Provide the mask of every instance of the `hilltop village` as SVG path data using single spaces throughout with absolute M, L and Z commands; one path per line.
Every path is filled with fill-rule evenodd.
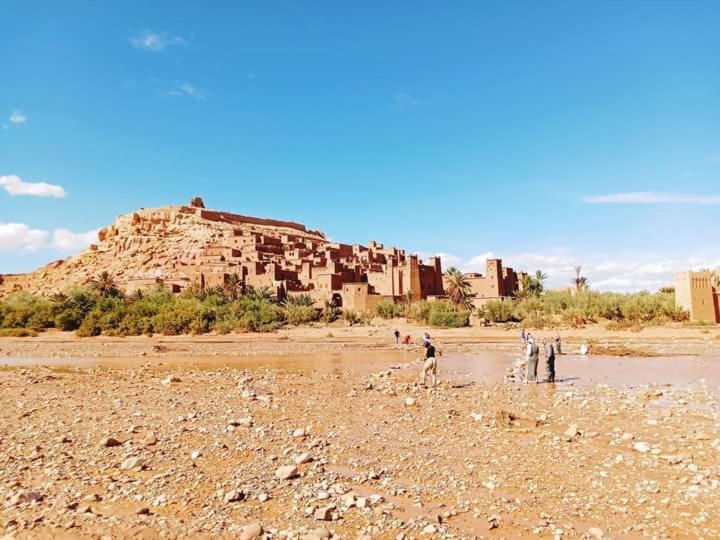
M 320 307 L 327 301 L 341 307 L 360 311 L 371 310 L 381 300 L 436 299 L 444 297 L 443 268 L 439 257 L 431 257 L 425 262 L 401 249 L 370 241 L 367 246 L 328 241 L 324 234 L 294 222 L 258 218 L 206 209 L 202 198 L 195 197 L 186 206 L 143 209 L 119 217 L 113 225 L 98 231 L 98 242 L 78 256 L 55 262 L 31 274 L 3 276 L 0 283 L 0 294 L 21 290 L 50 294 L 68 287 L 72 283 L 83 283 L 106 269 L 126 294 L 160 285 L 176 293 L 192 285 L 206 289 L 223 286 L 231 279 L 240 279 L 244 286 L 267 287 L 280 299 L 290 295 L 307 294 Z M 522 280 L 522 274 L 503 266 L 501 259 L 488 260 L 486 274 L 467 274 L 472 302 L 478 307 L 488 301 L 514 296 Z

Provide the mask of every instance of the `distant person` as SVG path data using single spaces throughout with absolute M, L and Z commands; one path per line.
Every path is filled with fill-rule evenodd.
M 520 336 L 521 345 L 526 345 L 527 341 L 527 337 L 524 327 L 521 331 Z
M 393 334 L 395 338 L 396 344 L 397 345 L 399 346 L 400 342 L 400 334 L 399 330 L 395 329 Z
M 425 332 L 422 340 L 422 342 L 424 347 L 426 343 L 431 343 L 431 338 L 428 332 Z
M 553 344 L 550 340 L 545 340 L 544 344 L 544 348 L 546 363 L 546 376 L 547 374 L 546 382 L 551 383 L 555 383 L 555 352 Z
M 526 383 L 537 383 L 537 369 L 539 357 L 539 348 L 532 337 L 529 337 L 527 347 L 527 374 Z
M 421 384 L 425 386 L 428 373 L 432 376 L 432 387 L 434 388 L 437 383 L 437 361 L 435 357 L 436 352 L 435 348 L 429 340 L 424 342 L 423 347 L 424 345 L 425 351 L 424 364 L 422 370 L 422 377 Z
M 555 351 L 557 355 L 561 355 L 562 353 L 562 342 L 561 338 L 559 334 L 557 334 L 555 340 Z
M 403 345 L 411 345 L 412 341 L 412 339 L 410 335 L 406 335 L 403 339 Z

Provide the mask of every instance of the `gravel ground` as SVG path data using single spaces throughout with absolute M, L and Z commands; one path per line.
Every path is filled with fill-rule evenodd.
M 601 385 L 578 387 L 566 384 L 533 386 L 444 381 L 434 390 L 417 386 L 418 362 L 351 369 L 342 366 L 290 371 L 282 368 L 226 369 L 156 368 L 7 368 L 0 372 L 0 538 L 278 538 L 407 538 L 456 537 L 639 538 L 720 537 L 720 437 L 717 383 L 712 389 L 700 383 L 682 390 L 664 386 L 618 388 Z

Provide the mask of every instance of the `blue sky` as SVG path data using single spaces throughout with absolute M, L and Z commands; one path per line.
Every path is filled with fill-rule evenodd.
M 720 265 L 720 249 L 714 240 L 720 207 L 720 11 L 716 2 L 360 2 L 213 2 L 210 7 L 191 2 L 72 2 L 72 11 L 64 3 L 4 0 L 0 55 L 0 189 L 0 273 L 27 271 L 84 247 L 97 229 L 134 208 L 184 203 L 193 195 L 202 195 L 209 207 L 300 221 L 338 240 L 363 243 L 372 238 L 424 254 L 438 253 L 467 270 L 483 269 L 485 255 L 491 253 L 518 267 L 547 269 L 554 285 L 567 284 L 573 264 L 582 264 L 597 288 L 625 290 L 656 287 L 681 268 Z M 63 190 L 39 187 L 40 181 Z

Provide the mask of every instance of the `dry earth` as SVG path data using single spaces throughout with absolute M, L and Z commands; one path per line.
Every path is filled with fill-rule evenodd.
M 272 336 L 235 336 L 218 345 L 225 337 L 162 340 L 165 347 L 185 347 L 190 354 L 224 353 L 232 346 L 248 354 L 269 349 L 276 353 L 342 347 L 358 352 L 357 366 L 326 364 L 321 370 L 274 367 L 200 369 L 171 363 L 174 352 L 153 352 L 154 340 L 75 340 L 59 334 L 29 340 L 0 340 L 1 352 L 29 356 L 65 354 L 136 356 L 133 362 L 107 367 L 4 368 L 0 375 L 0 538 L 254 538 L 258 537 L 315 538 L 537 537 L 558 538 L 720 538 L 720 472 L 719 381 L 698 381 L 690 386 L 520 385 L 468 382 L 465 378 L 445 379 L 435 391 L 418 387 L 416 352 L 407 353 L 410 361 L 396 365 L 378 359 L 387 348 L 387 328 L 379 327 L 376 336 L 367 336 L 368 328 L 349 329 L 345 338 L 321 345 L 326 329 L 291 331 Z M 435 334 L 448 350 L 514 347 L 515 337 L 444 331 Z M 680 338 L 627 337 L 662 350 L 674 338 L 685 349 L 704 350 L 704 333 Z M 363 364 L 363 352 L 374 361 Z

